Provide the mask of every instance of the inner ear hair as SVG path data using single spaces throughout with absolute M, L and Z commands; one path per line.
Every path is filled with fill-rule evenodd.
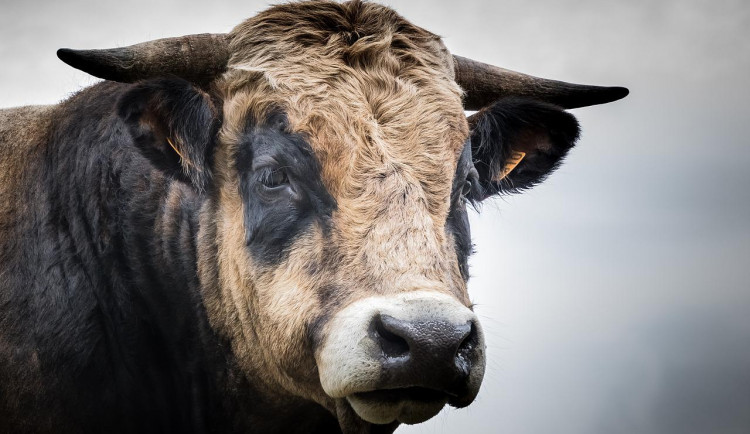
M 549 152 L 552 146 L 548 132 L 541 128 L 532 127 L 518 131 L 512 145 L 512 150 L 522 152 L 528 154 L 539 151 L 544 152 Z

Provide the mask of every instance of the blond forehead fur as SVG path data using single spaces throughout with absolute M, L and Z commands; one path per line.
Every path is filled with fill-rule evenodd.
M 461 90 L 453 81 L 452 59 L 438 37 L 407 22 L 390 9 L 375 4 L 355 2 L 340 3 L 313 1 L 277 6 L 244 22 L 231 32 L 231 57 L 224 87 L 230 90 L 248 91 L 248 71 L 255 79 L 252 85 L 267 88 L 256 99 L 271 98 L 286 111 L 294 130 L 305 133 L 322 164 L 324 179 L 334 196 L 358 196 L 362 188 L 362 181 L 372 177 L 398 173 L 413 182 L 437 175 L 451 178 L 454 164 L 468 133 L 461 103 Z M 445 196 L 450 186 L 449 181 L 430 183 L 425 197 L 434 202 L 435 211 L 445 206 Z

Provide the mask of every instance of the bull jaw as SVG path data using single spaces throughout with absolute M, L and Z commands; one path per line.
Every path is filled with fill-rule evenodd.
M 384 425 L 379 425 L 366 421 L 360 417 L 350 404 L 346 398 L 339 398 L 335 400 L 336 408 L 336 414 L 343 434 L 392 434 L 400 424 L 397 420 Z

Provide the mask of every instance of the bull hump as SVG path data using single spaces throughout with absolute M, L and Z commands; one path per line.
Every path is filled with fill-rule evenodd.
M 3 157 L 10 157 L 15 150 L 22 150 L 30 146 L 39 139 L 43 138 L 49 126 L 51 117 L 51 111 L 56 106 L 50 105 L 40 105 L 36 106 L 27 106 L 4 109 L 0 109 L 0 148 L 3 153 Z M 4 164 L 7 158 L 0 159 L 0 164 Z
M 20 186 L 24 185 L 34 166 L 34 161 L 39 161 L 51 121 L 51 112 L 55 106 L 27 106 L 0 110 L 0 218 L 7 219 L 12 211 L 18 208 L 12 205 L 23 190 Z

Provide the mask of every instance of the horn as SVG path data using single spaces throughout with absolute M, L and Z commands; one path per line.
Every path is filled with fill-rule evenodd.
M 102 79 L 123 82 L 134 82 L 146 78 L 169 75 L 175 75 L 197 84 L 207 83 L 226 70 L 226 66 L 230 56 L 227 34 L 197 34 L 179 37 L 160 39 L 120 48 L 95 50 L 75 50 L 64 48 L 57 51 L 58 58 L 70 66 Z
M 570 109 L 612 102 L 628 96 L 629 90 L 623 87 L 605 87 L 575 84 L 540 78 L 486 64 L 459 56 L 453 55 L 456 82 L 466 91 L 464 105 L 467 110 L 478 110 L 491 104 L 503 96 L 523 96 L 551 103 L 566 109 Z

